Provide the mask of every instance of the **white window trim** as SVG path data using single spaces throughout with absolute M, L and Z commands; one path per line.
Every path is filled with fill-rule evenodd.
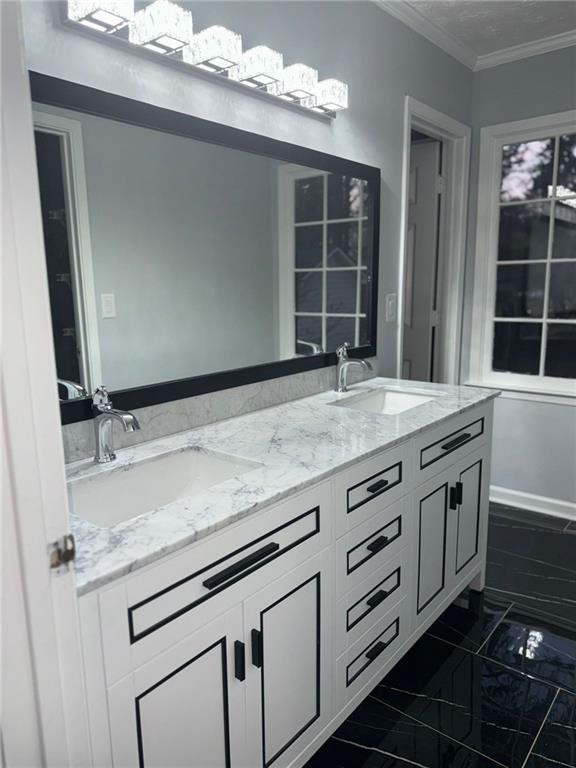
M 573 133 L 576 122 L 576 109 L 563 112 L 481 128 L 480 143 L 478 200 L 474 276 L 473 316 L 471 345 L 471 356 L 469 376 L 466 383 L 516 391 L 576 397 L 576 380 L 497 372 L 491 371 L 494 305 L 495 299 L 499 212 L 499 194 L 501 167 L 501 148 L 505 144 L 542 138 L 546 134 Z
M 295 356 L 296 339 L 294 319 L 296 315 L 295 308 L 295 260 L 294 183 L 297 179 L 321 176 L 326 178 L 331 172 L 290 164 L 280 165 L 278 172 L 278 221 L 279 265 L 278 269 L 279 323 L 279 350 L 281 359 Z M 308 272 L 322 272 L 323 280 L 326 281 L 327 271 L 338 271 L 338 268 L 326 269 L 326 235 L 323 239 L 323 267 L 301 270 Z M 357 287 L 356 307 L 359 308 L 361 287 L 360 273 L 365 267 L 358 265 L 356 271 L 358 276 Z M 328 220 L 326 212 L 327 200 L 324 196 L 324 214 L 322 220 L 315 222 L 305 222 L 308 226 L 317 222 L 326 228 Z M 329 315 L 323 304 L 322 313 L 306 312 L 298 313 L 307 316 L 317 315 L 323 318 Z M 339 317 L 359 317 L 363 313 L 355 312 L 353 313 L 338 313 Z M 322 294 L 324 305 L 326 300 L 326 285 L 324 281 Z M 359 253 L 362 247 L 362 236 L 360 232 Z M 353 268 L 340 268 L 344 271 L 353 271 Z M 344 223 L 355 219 L 342 219 Z M 352 346 L 357 346 L 355 340 Z M 334 219 L 329 222 L 340 221 Z
M 36 108 L 33 112 L 34 129 L 60 136 L 62 141 L 66 200 L 67 204 L 70 247 L 70 257 L 79 335 L 80 365 L 83 379 L 82 383 L 89 393 L 102 383 L 102 373 L 95 286 L 92 254 L 83 146 L 82 125 L 79 121 L 41 111 Z

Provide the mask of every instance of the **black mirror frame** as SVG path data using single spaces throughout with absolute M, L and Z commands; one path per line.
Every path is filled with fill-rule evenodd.
M 370 357 L 376 355 L 378 292 L 379 233 L 380 225 L 380 169 L 250 132 L 238 129 L 60 79 L 29 71 L 32 101 L 108 118 L 292 163 L 351 176 L 371 182 L 373 191 L 372 202 L 373 224 L 372 228 L 373 248 L 370 344 L 351 349 L 351 357 Z M 335 365 L 337 356 L 331 352 L 308 357 L 296 358 L 116 391 L 112 393 L 115 406 L 122 409 L 131 410 Z M 61 424 L 69 424 L 92 418 L 91 398 L 61 401 Z

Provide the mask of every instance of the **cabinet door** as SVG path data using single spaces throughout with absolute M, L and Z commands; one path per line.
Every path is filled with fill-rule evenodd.
M 246 641 L 250 648 L 247 676 L 247 702 L 248 736 L 253 768 L 288 765 L 328 722 L 331 699 L 329 682 L 331 646 L 331 635 L 329 622 L 331 600 L 330 587 L 333 577 L 330 571 L 332 558 L 324 552 L 278 580 L 246 602 L 244 606 Z
M 445 597 L 448 587 L 447 578 L 447 554 L 450 548 L 449 511 L 450 483 L 454 475 L 453 470 L 444 472 L 416 489 L 414 496 L 417 543 L 415 568 L 416 568 L 415 578 L 416 594 L 414 602 L 416 619 L 416 627 L 428 618 Z
M 459 462 L 455 469 L 454 479 L 456 484 L 453 493 L 452 514 L 455 527 L 454 538 L 454 549 L 450 564 L 450 576 L 457 581 L 480 560 L 483 553 L 484 532 L 487 523 L 488 509 L 489 461 L 489 452 L 487 447 L 471 454 Z
M 245 683 L 236 678 L 235 642 L 242 639 L 242 611 L 240 606 L 226 613 L 166 652 L 156 657 L 110 688 L 108 693 L 114 766 L 146 768 L 225 768 L 249 765 L 244 760 L 244 731 Z

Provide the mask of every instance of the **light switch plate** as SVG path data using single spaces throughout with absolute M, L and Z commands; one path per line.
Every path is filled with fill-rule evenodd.
M 116 313 L 115 294 L 110 293 L 108 294 L 101 294 L 101 306 L 102 318 L 105 319 L 116 318 Z

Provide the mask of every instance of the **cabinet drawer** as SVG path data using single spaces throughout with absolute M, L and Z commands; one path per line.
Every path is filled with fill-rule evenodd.
M 396 655 L 410 635 L 408 597 L 406 596 L 384 616 L 337 660 L 335 668 L 337 707 L 341 707 L 377 676 L 383 675 L 390 667 Z
M 336 572 L 338 594 L 343 595 L 357 586 L 372 573 L 377 570 L 403 549 L 410 540 L 410 518 L 408 514 L 408 499 L 402 499 L 397 503 L 377 514 L 339 540 L 336 545 Z
M 336 630 L 335 635 L 336 655 L 340 655 L 407 594 L 410 567 L 406 560 L 407 549 L 405 547 L 399 554 L 387 561 L 385 565 L 372 574 L 344 597 L 339 600 L 336 606 Z
M 335 480 L 335 500 L 337 520 L 337 536 L 342 536 L 349 530 L 396 501 L 407 492 L 409 480 L 408 454 L 405 445 L 381 454 L 349 469 L 337 476 Z
M 332 539 L 330 504 L 330 485 L 326 483 L 296 496 L 216 535 L 199 542 L 176 556 L 130 578 L 100 595 L 100 606 L 108 684 L 184 637 L 280 575 L 321 551 Z
M 487 437 L 490 433 L 490 412 L 488 408 L 483 407 L 474 409 L 450 420 L 435 429 L 428 431 L 417 440 L 416 449 L 416 468 L 417 476 L 416 483 L 419 484 L 443 470 L 486 441 Z

